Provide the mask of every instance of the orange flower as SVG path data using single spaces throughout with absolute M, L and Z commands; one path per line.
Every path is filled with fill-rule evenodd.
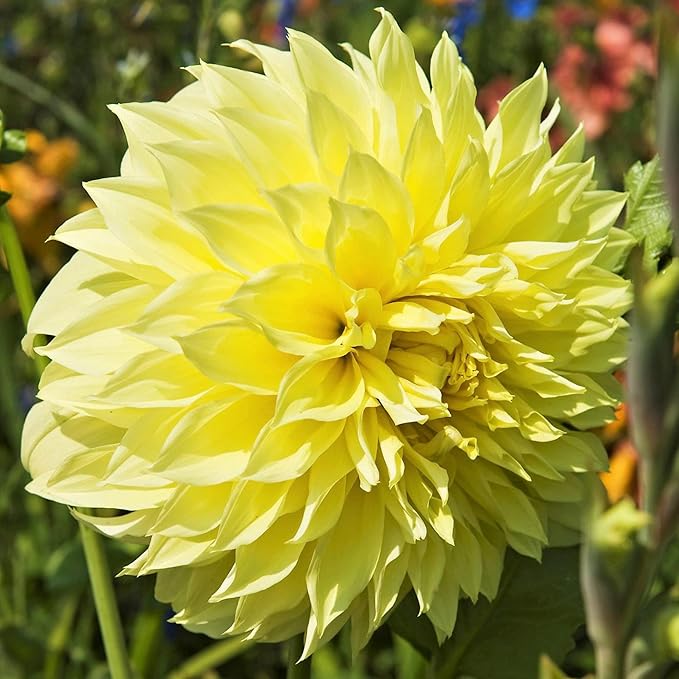
M 50 142 L 39 131 L 31 130 L 27 132 L 27 154 L 26 159 L 0 167 L 0 189 L 11 193 L 12 197 L 7 204 L 8 210 L 17 227 L 22 244 L 26 251 L 39 262 L 44 271 L 49 274 L 55 273 L 61 265 L 61 260 L 54 246 L 45 247 L 45 240 L 68 215 L 62 210 L 63 181 L 76 163 L 79 153 L 78 143 L 70 138 L 61 138 Z
M 599 475 L 606 489 L 610 502 L 614 503 L 626 496 L 635 496 L 637 488 L 638 453 L 629 439 L 625 439 L 616 447 L 611 456 L 609 471 Z

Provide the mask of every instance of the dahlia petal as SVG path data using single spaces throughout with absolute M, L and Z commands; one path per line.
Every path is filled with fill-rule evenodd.
M 236 68 L 208 63 L 201 61 L 199 66 L 188 67 L 187 70 L 199 80 L 209 102 L 214 109 L 220 109 L 224 107 L 238 107 L 260 112 L 300 126 L 304 118 L 302 109 L 281 85 L 260 74 Z
M 440 140 L 436 133 L 431 112 L 428 108 L 423 108 L 414 127 L 405 151 L 401 176 L 404 185 L 412 201 L 414 216 L 414 233 L 418 235 L 428 232 L 435 218 L 446 190 L 446 168 L 444 151 Z
M 339 188 L 339 198 L 343 202 L 375 210 L 384 220 L 390 230 L 398 254 L 402 254 L 409 248 L 412 238 L 414 217 L 412 203 L 399 178 L 389 172 L 376 160 L 370 155 L 359 153 L 351 153 L 344 169 Z
M 271 586 L 267 590 L 246 595 L 239 598 L 233 625 L 230 629 L 230 633 L 242 633 L 257 629 L 259 633 L 268 628 L 275 627 L 272 623 L 266 623 L 281 614 L 287 616 L 288 612 L 297 608 L 307 597 L 305 582 L 305 575 L 311 556 L 311 550 L 307 549 L 302 551 L 293 570 L 281 581 Z M 266 635 L 272 635 L 270 630 Z
M 373 288 L 385 295 L 394 277 L 397 251 L 389 227 L 375 210 L 331 200 L 332 217 L 326 238 L 326 251 L 329 262 L 339 277 L 354 289 Z
M 358 410 L 364 399 L 365 387 L 361 372 L 355 358 L 351 355 L 319 361 L 302 359 L 295 367 L 290 370 L 280 385 L 274 420 L 274 425 L 283 425 L 300 419 L 312 419 L 320 421 L 342 420 L 349 417 Z
M 320 43 L 312 37 L 298 31 L 288 29 L 288 37 L 291 53 L 305 90 L 322 94 L 338 108 L 355 120 L 360 129 L 367 131 L 371 128 L 372 116 L 366 103 L 365 91 L 351 69 L 345 64 L 338 60 Z
M 380 482 L 380 473 L 375 461 L 378 438 L 378 424 L 377 415 L 374 408 L 365 408 L 347 419 L 344 431 L 347 449 L 355 467 L 361 489 L 367 492 Z
M 287 51 L 277 49 L 266 45 L 256 44 L 244 39 L 240 39 L 230 43 L 230 46 L 250 53 L 261 61 L 265 75 L 273 82 L 283 87 L 294 100 L 301 103 L 304 89 L 291 53 Z
M 427 540 L 420 541 L 411 547 L 407 571 L 420 607 L 420 614 L 428 612 L 437 589 L 442 578 L 446 562 L 445 542 L 430 536 Z
M 233 385 L 249 392 L 263 394 L 276 394 L 283 377 L 295 363 L 296 359 L 277 350 L 256 327 L 246 322 L 235 320 L 205 327 L 180 339 L 179 342 L 186 357 L 197 369 L 209 378 L 219 383 Z M 241 356 L 238 362 L 225 360 L 229 356 Z
M 378 8 L 381 18 L 379 25 L 372 35 L 369 42 L 370 55 L 375 67 L 378 82 L 384 91 L 388 93 L 394 102 L 397 110 L 399 139 L 403 149 L 406 145 L 418 115 L 420 106 L 428 104 L 428 84 L 417 63 L 412 45 L 396 23 L 392 15 Z
M 566 229 L 571 230 L 572 213 L 583 191 L 591 180 L 594 168 L 593 158 L 589 161 L 560 166 L 547 172 L 540 187 L 532 196 L 530 212 L 522 211 L 521 216 L 513 225 L 512 233 L 517 233 L 529 239 L 560 239 Z
M 286 513 L 297 511 L 303 504 L 303 490 L 299 483 L 287 482 L 274 485 L 247 480 L 240 480 L 229 495 L 224 514 L 215 542 L 215 549 L 222 551 L 253 543 L 263 535 L 274 523 L 277 519 Z
M 178 353 L 182 350 L 177 338 L 181 338 L 209 324 L 213 324 L 228 317 L 221 309 L 224 299 L 232 295 L 242 282 L 240 278 L 226 271 L 215 271 L 188 277 L 174 282 L 168 286 L 148 305 L 134 322 L 126 327 L 125 332 L 136 336 L 150 344 L 171 353 Z
M 129 407 L 166 407 L 170 405 L 188 405 L 211 387 L 212 383 L 201 374 L 184 356 L 168 354 L 160 350 L 151 350 L 135 357 L 119 368 L 106 382 L 106 386 L 99 391 L 98 401 L 104 405 L 125 404 Z
M 265 204 L 258 190 L 255 170 L 245 166 L 237 151 L 228 140 L 218 141 L 175 141 L 155 145 L 151 148 L 162 169 L 164 178 L 168 187 L 174 209 L 184 211 L 207 204 L 244 201 L 257 205 Z M 227 173 L 229 182 L 220 181 L 221 173 Z
M 457 572 L 451 560 L 447 560 L 441 580 L 427 611 L 427 616 L 434 628 L 438 643 L 441 644 L 452 635 L 456 623 L 460 596 L 460 588 L 457 582 Z
M 101 211 L 95 208 L 76 215 L 65 222 L 48 240 L 56 240 L 80 251 L 89 254 L 110 267 L 112 271 L 124 273 L 135 279 L 154 284 L 167 285 L 172 279 L 162 270 L 151 265 L 141 256 L 119 239 L 107 228 Z M 78 252 L 74 257 L 80 257 Z
M 304 548 L 304 544 L 290 542 L 300 518 L 292 514 L 282 517 L 271 526 L 267 530 L 259 539 L 252 543 L 239 546 L 235 551 L 235 564 L 225 580 L 213 596 L 215 600 L 244 596 L 265 590 L 281 581 L 293 571 Z
M 378 399 L 395 424 L 402 424 L 408 422 L 425 422 L 427 417 L 419 413 L 410 402 L 396 375 L 383 363 L 379 361 L 365 351 L 360 351 L 358 355 L 358 361 L 362 369 L 367 391 L 372 396 Z
M 73 257 L 50 282 L 35 306 L 28 323 L 27 334 L 23 341 L 24 350 L 31 350 L 36 334 L 56 335 L 79 319 L 84 312 L 111 292 L 125 290 L 137 283 L 126 274 L 115 271 L 107 265 L 84 253 L 76 253 Z M 66 296 L 70 299 L 68 305 L 58 303 Z
M 460 167 L 451 186 L 448 201 L 447 221 L 450 225 L 463 217 L 472 225 L 476 224 L 483 210 L 490 188 L 488 161 L 487 152 L 480 143 L 472 139 L 463 155 L 461 153 Z
M 132 358 L 150 348 L 149 344 L 127 333 L 115 325 L 124 325 L 141 312 L 156 291 L 150 286 L 142 284 L 125 288 L 108 296 L 84 310 L 78 320 L 63 328 L 57 337 L 44 346 L 34 349 L 37 354 L 44 355 L 64 366 L 81 374 L 98 375 L 111 374 Z
M 61 413 L 48 403 L 42 402 L 29 412 L 22 435 L 22 463 L 35 477 L 57 470 L 61 462 L 53 455 L 53 450 L 59 450 L 62 457 L 62 461 L 66 461 L 93 448 L 112 445 L 122 434 L 120 429 L 98 419 L 83 415 L 70 413 Z
M 197 487 L 183 485 L 178 487 L 165 503 L 158 514 L 154 523 L 149 529 L 152 533 L 172 537 L 188 538 L 202 535 L 216 528 L 219 524 L 223 510 L 220 501 L 230 490 L 231 484 L 208 485 Z
M 482 141 L 485 128 L 482 118 L 475 107 L 476 89 L 470 72 L 462 62 L 454 42 L 444 33 L 433 51 L 431 65 L 432 89 L 436 104 L 434 122 L 439 120 L 441 138 L 445 140 L 444 149 L 446 157 L 446 177 L 448 183 L 457 172 L 464 154 L 468 148 L 470 141 L 478 143 Z
M 306 143 L 304 131 L 291 123 L 266 114 L 247 109 L 230 106 L 216 110 L 218 118 L 230 134 L 234 145 L 253 167 L 262 185 L 272 188 L 292 183 L 317 181 L 319 172 L 316 159 Z
M 257 207 L 242 205 L 225 204 L 205 206 L 182 213 L 182 217 L 204 236 L 214 253 L 228 268 L 245 275 L 252 274 L 270 266 L 296 260 L 297 254 L 287 230 L 275 214 L 270 211 Z
M 625 203 L 626 195 L 612 191 L 584 191 L 574 207 L 572 222 L 569 226 L 569 234 L 577 238 L 599 238 L 609 233 L 610 229 L 620 214 Z
M 291 538 L 289 542 L 308 543 L 319 538 L 331 530 L 337 523 L 340 518 L 345 498 L 351 487 L 351 483 L 346 477 L 340 479 L 336 484 L 327 489 L 325 493 L 316 497 L 314 501 L 307 501 L 304 511 L 295 535 Z
M 145 537 L 147 532 L 154 522 L 157 512 L 152 510 L 139 510 L 113 517 L 101 517 L 83 513 L 71 508 L 71 514 L 79 521 L 87 524 L 102 534 L 112 538 L 123 538 L 129 541 L 144 544 L 148 542 L 148 538 Z
M 410 547 L 405 543 L 399 527 L 388 515 L 384 523 L 384 528 L 378 563 L 372 583 L 368 590 L 368 599 L 371 615 L 371 625 L 373 629 L 377 627 L 396 604 L 398 600 L 407 571 Z
M 319 258 L 318 250 L 322 250 L 331 217 L 329 199 L 331 195 L 325 186 L 318 184 L 298 184 L 285 186 L 275 190 L 264 192 L 283 221 L 286 227 L 302 247 L 302 251 L 306 257 Z
M 241 396 L 225 403 L 222 399 L 192 409 L 183 416 L 169 434 L 159 458 L 153 465 L 153 470 L 161 477 L 201 487 L 238 479 L 247 465 L 249 453 L 262 427 L 266 424 L 273 414 L 273 399 L 261 396 Z
M 101 211 L 107 226 L 117 237 L 132 249 L 143 254 L 146 259 L 175 278 L 219 268 L 217 261 L 198 236 L 187 231 L 179 226 L 168 208 L 165 191 L 154 181 L 124 178 L 115 178 L 88 182 L 84 186 Z
M 501 101 L 498 113 L 489 126 L 485 134 L 484 143 L 489 153 L 489 169 L 492 177 L 512 160 L 520 157 L 534 148 L 540 140 L 540 130 L 541 114 L 547 98 L 547 79 L 544 65 L 540 65 L 533 77 L 516 88 Z
M 322 454 L 328 450 L 341 434 L 345 422 L 341 420 L 322 422 L 314 420 L 299 420 L 285 424 L 268 428 L 263 431 L 253 450 L 244 474 L 244 478 L 250 478 L 265 482 L 284 481 L 302 476 Z
M 343 171 L 348 158 L 352 150 L 362 153 L 368 153 L 370 149 L 370 144 L 363 131 L 349 115 L 335 105 L 325 95 L 310 90 L 307 94 L 307 105 L 309 113 L 309 130 L 312 144 L 322 166 L 326 172 L 326 180 L 332 185 L 336 183 Z
M 319 634 L 323 634 L 328 625 L 346 610 L 351 602 L 366 586 L 372 577 L 377 566 L 384 524 L 384 513 L 380 511 L 378 495 L 374 492 L 365 492 L 354 487 L 345 502 L 342 517 L 334 531 L 319 539 L 319 546 L 312 559 L 307 576 L 307 583 L 312 610 L 317 620 Z M 356 526 L 363 528 L 356 532 Z
M 236 314 L 262 327 L 262 331 L 277 348 L 292 354 L 304 355 L 308 351 L 330 345 L 341 333 L 345 308 L 342 290 L 336 281 L 320 268 L 309 265 L 279 265 L 263 271 L 244 284 L 224 306 L 225 310 Z

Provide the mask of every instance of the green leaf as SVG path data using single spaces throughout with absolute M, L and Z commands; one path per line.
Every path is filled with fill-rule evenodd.
M 5 130 L 2 134 L 2 142 L 0 145 L 0 163 L 11 163 L 21 159 L 25 155 L 27 148 L 26 134 L 20 130 Z
M 508 552 L 498 594 L 494 601 L 481 600 L 475 605 L 468 601 L 461 603 L 454 634 L 434 657 L 435 676 L 444 679 L 452 679 L 463 676 L 478 679 L 524 679 L 537 676 L 540 656 L 546 654 L 559 663 L 574 645 L 572 635 L 576 628 L 585 621 L 579 585 L 579 551 L 577 547 L 544 550 L 542 564 L 512 552 Z
M 560 670 L 551 660 L 548 656 L 543 655 L 540 659 L 539 664 L 539 679 L 569 679 L 569 677 Z
M 624 179 L 625 188 L 629 193 L 625 223 L 625 229 L 644 247 L 644 264 L 650 268 L 667 250 L 672 243 L 671 220 L 671 209 L 663 187 L 663 181 L 659 157 L 657 156 L 645 164 L 637 162 L 629 169 Z
M 426 657 L 431 657 L 432 653 L 439 648 L 434 629 L 427 616 L 419 615 L 419 605 L 412 590 L 403 600 L 389 617 L 388 623 L 393 632 L 410 643 L 419 653 Z

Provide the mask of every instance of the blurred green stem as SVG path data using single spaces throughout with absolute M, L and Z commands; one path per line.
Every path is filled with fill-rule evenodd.
M 126 650 L 121 622 L 115 599 L 111 576 L 106 557 L 102 540 L 99 534 L 89 527 L 83 522 L 79 522 L 80 533 L 88 569 L 89 577 L 110 673 L 112 679 L 132 679 L 132 673 Z M 83 514 L 92 514 L 90 510 L 80 509 Z
M 110 150 L 98 132 L 89 121 L 76 107 L 60 98 L 44 87 L 0 62 L 0 83 L 16 91 L 40 106 L 45 107 L 72 129 L 98 156 L 104 168 L 111 167 L 112 158 Z
M 48 649 L 46 657 L 43 675 L 44 679 L 58 679 L 65 675 L 63 666 L 64 656 L 64 652 L 70 640 L 73 623 L 79 600 L 79 592 L 69 596 L 61 607 L 56 623 L 50 634 L 47 645 Z
M 596 653 L 597 679 L 624 679 L 624 654 L 617 649 L 607 647 L 596 646 Z
M 254 644 L 254 641 L 243 641 L 238 638 L 232 638 L 216 643 L 193 656 L 174 671 L 168 675 L 168 679 L 190 679 L 201 675 L 225 663 L 234 657 L 238 655 Z
M 214 0 L 203 0 L 202 4 L 200 20 L 197 39 L 196 52 L 198 58 L 204 60 L 208 60 L 212 32 L 215 20 L 215 5 Z
M 303 635 L 299 635 L 288 641 L 288 667 L 286 675 L 287 679 L 309 679 L 311 676 L 311 659 L 308 658 L 298 663 L 298 661 L 302 654 L 304 649 L 304 639 Z
M 120 619 L 115 600 L 110 574 L 102 541 L 100 535 L 79 522 L 81 536 L 101 632 L 112 679 L 131 679 L 132 676 L 125 646 Z M 0 239 L 7 261 L 25 326 L 35 303 L 35 299 L 27 266 L 16 230 L 4 204 L 0 208 Z M 35 355 L 36 372 L 40 375 L 46 363 L 46 358 Z M 89 513 L 86 509 L 81 512 Z
M 17 233 L 6 206 L 2 205 L 0 209 L 0 244 L 4 252 L 20 310 L 26 328 L 30 314 L 35 303 L 35 297 L 26 263 Z M 47 359 L 42 356 L 34 355 L 38 380 L 47 363 Z

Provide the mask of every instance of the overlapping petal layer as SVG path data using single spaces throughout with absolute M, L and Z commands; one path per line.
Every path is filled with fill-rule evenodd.
M 28 415 L 22 452 L 33 492 L 66 504 L 124 510 L 117 518 L 84 517 L 106 534 L 147 542 L 147 548 L 124 573 L 157 573 L 157 597 L 174 605 L 177 622 L 210 635 L 239 634 L 261 640 L 280 640 L 305 631 L 307 655 L 350 621 L 355 648 L 362 646 L 406 592 L 413 590 L 441 640 L 452 633 L 459 597 L 495 596 L 506 546 L 538 559 L 546 543 L 566 539 L 578 525 L 577 504 L 606 459 L 598 439 L 585 431 L 611 418 L 618 391 L 610 373 L 624 356 L 628 284 L 611 271 L 630 242 L 614 225 L 625 196 L 595 189 L 592 161 L 583 162 L 580 130 L 553 156 L 546 138 L 559 106 L 541 120 L 548 88 L 544 68 L 506 97 L 487 129 L 476 110 L 474 81 L 445 34 L 432 56 L 431 85 L 414 59 L 412 45 L 385 11 L 365 56 L 348 47 L 351 69 L 307 35 L 291 31 L 289 53 L 239 40 L 235 46 L 261 58 L 265 76 L 204 63 L 189 70 L 198 80 L 168 102 L 114 106 L 130 143 L 119 176 L 86 185 L 98 208 L 65 223 L 54 237 L 79 250 L 40 297 L 28 331 L 54 337 L 40 352 L 52 359 L 40 383 L 40 402 Z

